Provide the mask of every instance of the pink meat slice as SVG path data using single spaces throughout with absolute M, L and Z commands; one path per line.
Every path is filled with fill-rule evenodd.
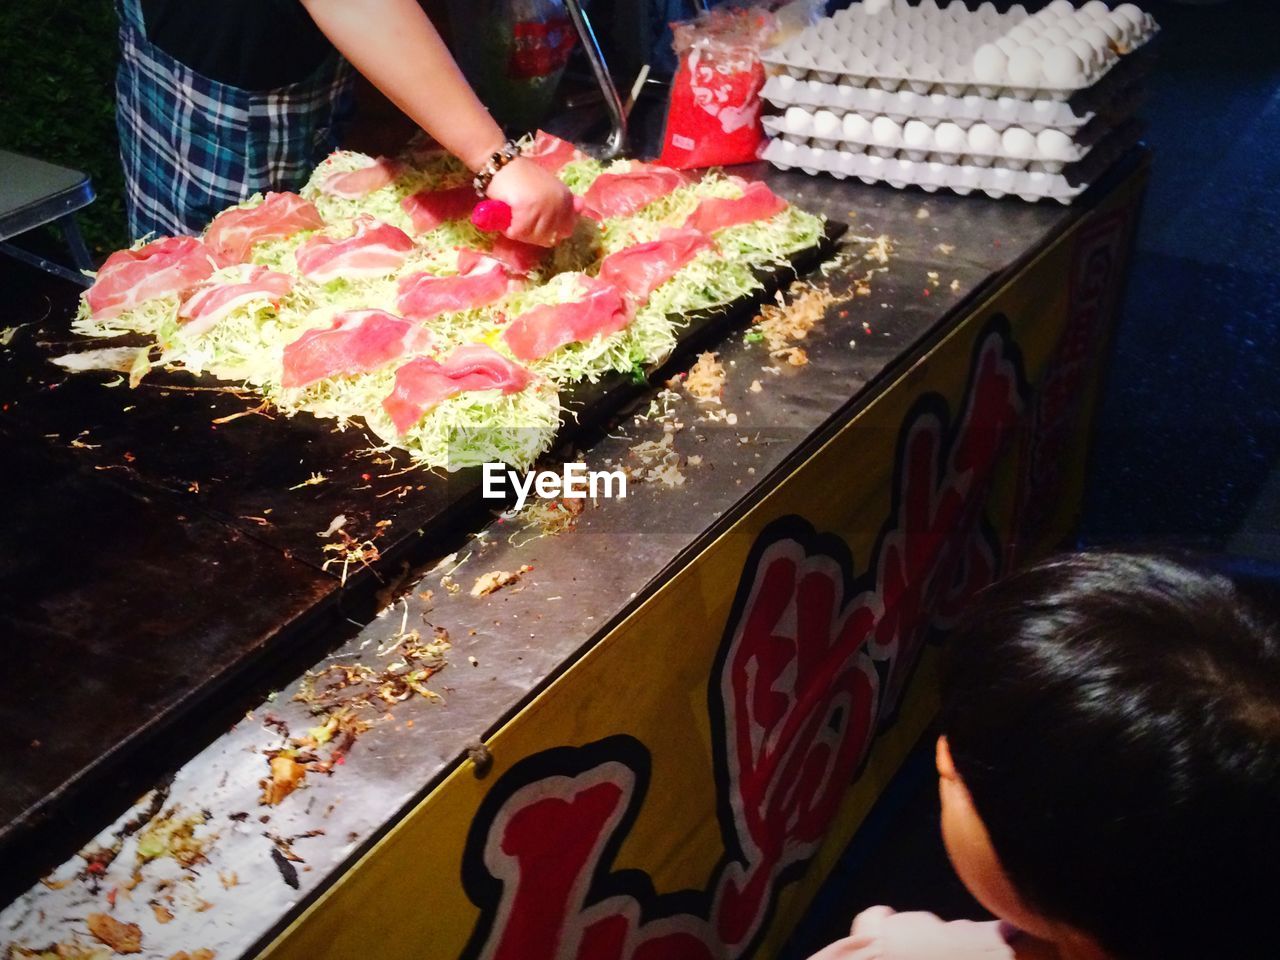
M 552 173 L 556 173 L 568 163 L 582 159 L 586 156 L 571 143 L 542 130 L 538 130 L 532 145 L 522 154 Z
M 321 234 L 310 237 L 300 245 L 295 254 L 296 263 L 302 275 L 321 284 L 338 278 L 355 279 L 365 277 L 384 276 L 397 270 L 404 262 L 414 245 L 413 241 L 403 230 L 363 214 L 354 220 L 355 232 L 351 237 L 340 240 Z
M 115 251 L 103 264 L 94 283 L 86 293 L 86 300 L 93 316 L 99 319 L 108 319 L 149 300 L 183 291 L 206 279 L 218 268 L 227 265 L 223 259 L 198 239 L 190 237 L 173 237 L 154 241 L 136 250 Z
M 263 202 L 253 208 L 232 208 L 217 215 L 205 231 L 204 242 L 232 263 L 241 263 L 247 259 L 254 244 L 269 239 L 287 237 L 302 230 L 322 228 L 325 224 L 315 206 L 295 193 L 287 192 L 267 193 Z
M 404 164 L 397 160 L 385 157 L 378 157 L 369 164 L 353 170 L 332 173 L 319 183 L 319 187 L 322 191 L 336 197 L 347 199 L 358 199 L 364 197 L 377 190 L 389 185 L 403 172 Z
M 479 199 L 470 185 L 440 190 L 423 190 L 404 198 L 400 204 L 410 218 L 416 232 L 425 233 L 448 221 L 468 218 Z
M 566 303 L 535 306 L 512 321 L 503 331 L 503 339 L 516 357 L 525 362 L 541 359 L 560 347 L 570 343 L 587 341 L 598 335 L 609 335 L 626 327 L 631 319 L 619 289 L 603 280 L 580 275 L 579 282 L 583 295 L 580 299 Z
M 354 375 L 373 371 L 407 354 L 427 349 L 432 341 L 430 333 L 417 324 L 381 310 L 370 309 L 344 312 L 337 315 L 329 328 L 308 331 L 284 348 L 282 386 L 286 388 L 303 387 L 329 377 Z
M 519 392 L 531 383 L 531 375 L 527 369 L 511 361 L 486 345 L 468 344 L 457 349 L 443 362 L 428 357 L 417 357 L 396 370 L 393 392 L 383 400 L 383 406 L 398 432 L 402 434 L 421 420 L 424 414 L 444 400 L 463 392 L 498 389 L 507 394 Z
M 459 249 L 459 270 L 465 272 L 469 264 L 480 258 L 497 259 L 513 274 L 525 276 L 538 267 L 549 253 L 549 249 L 522 241 L 515 240 L 499 234 L 493 240 L 491 249 L 487 251 L 480 251 L 465 249 Z
M 243 279 L 231 282 L 206 282 L 199 285 L 182 303 L 178 315 L 185 332 L 190 335 L 202 334 L 210 329 L 233 311 L 253 301 L 265 300 L 275 305 L 292 290 L 293 280 L 289 275 L 254 265 L 243 274 Z
M 646 301 L 653 291 L 664 284 L 702 251 L 714 247 L 714 243 L 699 231 L 688 229 L 669 229 L 663 231 L 657 240 L 627 247 L 605 257 L 599 271 L 599 278 L 615 286 L 627 299 L 633 310 Z
M 720 198 L 709 198 L 702 200 L 686 220 L 684 226 L 707 234 L 729 227 L 770 218 L 786 209 L 788 205 L 786 201 L 776 195 L 763 182 L 754 182 L 746 186 L 743 196 L 734 199 Z
M 494 302 L 504 296 L 515 285 L 504 265 L 496 260 L 484 256 L 467 259 L 466 267 L 456 276 L 436 276 L 426 273 L 417 273 L 401 279 L 398 284 L 397 307 L 406 316 L 422 321 L 447 313 L 477 308 Z M 464 266 L 460 256 L 459 267 Z
M 629 171 L 620 173 L 604 173 L 597 178 L 583 196 L 584 213 L 598 220 L 631 214 L 685 184 L 686 180 L 683 174 L 667 167 L 633 162 Z

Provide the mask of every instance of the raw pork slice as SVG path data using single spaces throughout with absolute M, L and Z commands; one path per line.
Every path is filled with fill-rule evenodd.
M 183 332 L 190 336 L 203 334 L 232 312 L 254 301 L 265 300 L 275 305 L 292 290 L 293 280 L 288 274 L 270 271 L 259 266 L 253 266 L 244 271 L 243 267 L 240 281 L 202 283 L 181 305 L 178 315 L 183 324 Z
M 669 229 L 663 231 L 657 240 L 627 247 L 605 257 L 600 266 L 599 278 L 615 286 L 627 299 L 633 311 L 645 302 L 654 291 L 665 283 L 703 250 L 713 248 L 715 244 L 699 231 L 687 229 Z
M 460 273 L 455 276 L 437 276 L 426 273 L 418 273 L 402 278 L 398 284 L 397 307 L 406 316 L 422 321 L 447 313 L 472 309 L 490 304 L 504 296 L 513 285 L 505 266 L 497 260 L 483 256 L 466 258 L 466 264 L 464 269 L 464 259 L 460 254 L 459 261 Z
M 338 314 L 329 328 L 310 330 L 284 348 L 282 386 L 286 388 L 300 388 L 329 377 L 354 375 L 373 371 L 409 353 L 424 350 L 431 345 L 431 335 L 419 325 L 384 311 L 372 309 L 350 311 Z
M 565 344 L 590 340 L 597 335 L 609 335 L 627 327 L 630 317 L 619 290 L 611 284 L 582 274 L 578 279 L 584 295 L 582 299 L 564 303 L 535 306 L 512 321 L 503 332 L 503 339 L 516 357 L 525 362 L 541 359 Z
M 463 392 L 498 389 L 507 394 L 519 392 L 531 382 L 531 376 L 528 370 L 504 357 L 489 347 L 481 344 L 468 344 L 457 349 L 443 362 L 424 357 L 415 358 L 396 370 L 394 390 L 382 403 L 398 432 L 402 434 L 421 420 L 424 414 L 442 401 Z
M 683 174 L 670 168 L 633 161 L 628 172 L 600 174 L 583 196 L 583 212 L 597 220 L 632 214 L 652 202 L 670 193 L 687 182 Z
M 288 192 L 268 192 L 260 205 L 248 208 L 231 208 L 217 215 L 206 230 L 204 236 L 205 243 L 233 263 L 245 262 L 254 244 L 264 240 L 290 236 L 298 231 L 322 228 L 325 224 L 314 205 L 296 194 Z
M 416 232 L 425 233 L 448 221 L 468 218 L 479 199 L 471 186 L 461 186 L 442 190 L 423 190 L 404 198 L 400 204 L 410 218 Z
M 491 249 L 487 251 L 459 249 L 459 270 L 465 272 L 469 265 L 478 259 L 491 258 L 502 262 L 511 273 L 523 276 L 540 266 L 550 249 L 522 241 L 515 240 L 498 234 L 493 240 Z
M 94 318 L 108 319 L 149 300 L 182 291 L 206 279 L 218 268 L 227 265 L 220 257 L 198 239 L 190 237 L 174 237 L 153 241 L 138 249 L 117 251 L 107 258 L 84 297 Z
M 586 156 L 571 143 L 542 130 L 538 130 L 532 145 L 522 154 L 551 173 L 556 173 L 568 163 L 586 158 Z
M 391 158 L 379 157 L 367 165 L 353 170 L 332 173 L 319 183 L 319 188 L 326 193 L 344 199 L 359 199 L 391 184 L 404 169 L 404 164 Z
M 320 233 L 304 241 L 295 253 L 296 264 L 304 277 L 319 283 L 325 283 L 338 278 L 353 279 L 384 276 L 399 269 L 414 246 L 412 239 L 397 227 L 383 223 L 367 215 L 361 215 L 354 220 L 355 232 L 349 238 L 338 240 Z
M 735 199 L 719 198 L 709 198 L 702 200 L 685 222 L 685 227 L 708 234 L 728 227 L 770 218 L 786 209 L 788 205 L 786 201 L 776 195 L 763 182 L 754 182 L 746 186 L 743 196 Z

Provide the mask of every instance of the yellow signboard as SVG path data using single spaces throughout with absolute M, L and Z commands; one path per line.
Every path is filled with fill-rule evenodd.
M 491 768 L 458 768 L 264 952 L 274 960 L 369 956 L 382 960 L 724 960 L 775 955 L 878 795 L 934 715 L 937 695 L 937 641 L 963 605 L 1007 564 L 1046 549 L 1069 532 L 1079 502 L 1084 435 L 1142 179 L 1139 174 L 963 320 L 800 466 L 490 739 Z

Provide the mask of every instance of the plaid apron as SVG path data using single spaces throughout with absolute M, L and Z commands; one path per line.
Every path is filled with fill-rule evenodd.
M 303 184 L 314 166 L 337 146 L 341 126 L 351 112 L 353 69 L 337 54 L 307 80 L 270 90 L 252 91 L 211 80 L 184 65 L 148 41 L 139 0 L 116 0 L 120 21 L 122 57 L 117 76 L 117 124 L 126 183 L 128 224 L 131 236 L 199 234 L 216 213 L 263 190 L 295 190 Z

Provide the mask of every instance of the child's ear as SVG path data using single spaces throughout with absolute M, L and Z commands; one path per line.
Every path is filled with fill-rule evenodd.
M 946 736 L 941 734 L 936 742 L 935 761 L 938 774 L 943 780 L 957 780 L 958 776 L 953 761 Z

